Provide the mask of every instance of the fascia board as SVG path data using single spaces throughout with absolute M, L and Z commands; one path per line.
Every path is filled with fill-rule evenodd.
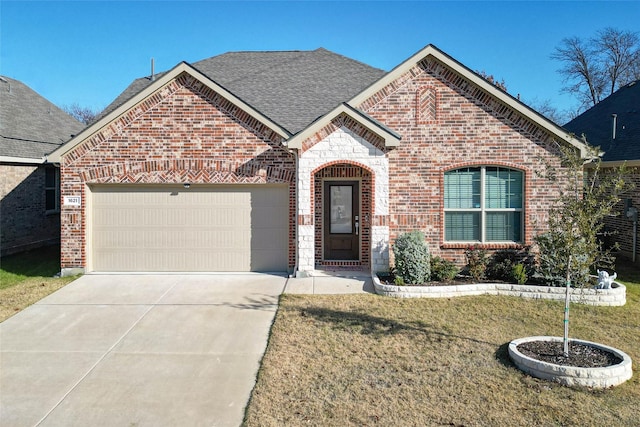
M 618 168 L 624 166 L 632 168 L 640 167 L 640 160 L 636 159 L 637 160 L 632 160 L 610 161 L 604 161 L 600 162 L 600 167 L 605 168 Z M 589 163 L 585 164 L 585 168 L 592 169 L 596 167 L 597 165 L 593 163 Z
M 578 149 L 582 156 L 586 155 L 586 145 L 572 134 L 538 113 L 507 93 L 501 90 L 468 68 L 433 45 L 428 45 L 386 74 L 379 80 L 351 99 L 348 104 L 358 106 L 378 91 L 392 82 L 408 71 L 425 58 L 431 56 L 493 96 L 503 103 L 517 111 L 554 135 Z
M 343 103 L 331 111 L 291 138 L 287 143 L 288 148 L 295 149 L 301 149 L 303 141 L 311 137 L 323 127 L 329 123 L 335 118 L 341 114 L 345 114 L 352 118 L 372 132 L 384 139 L 386 147 L 398 147 L 401 137 L 386 130 L 365 117 L 365 115 L 352 107 Z
M 86 128 L 80 133 L 47 156 L 47 161 L 53 163 L 59 163 L 63 155 L 69 152 L 82 142 L 89 138 L 101 130 L 107 125 L 134 107 L 163 86 L 167 84 L 184 72 L 189 74 L 223 97 L 249 114 L 284 138 L 285 140 L 290 137 L 290 133 L 280 126 L 275 123 L 258 111 L 206 76 L 196 69 L 185 62 L 182 62 L 174 68 L 160 76 L 148 86 L 110 113 L 94 124 Z
M 44 157 L 40 158 L 26 158 L 7 156 L 0 156 L 0 163 L 4 163 L 27 164 L 36 165 L 43 164 L 47 161 Z

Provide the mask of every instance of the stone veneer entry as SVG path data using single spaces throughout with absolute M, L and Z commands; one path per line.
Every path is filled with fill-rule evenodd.
M 380 295 L 404 298 L 447 298 L 461 296 L 484 295 L 503 295 L 534 299 L 564 300 L 566 289 L 562 287 L 523 285 L 499 283 L 490 283 L 444 286 L 401 286 L 382 284 L 377 276 L 373 275 L 373 282 L 376 293 Z M 571 290 L 571 302 L 599 306 L 622 306 L 626 304 L 626 287 L 621 283 L 613 282 L 611 289 L 580 288 Z

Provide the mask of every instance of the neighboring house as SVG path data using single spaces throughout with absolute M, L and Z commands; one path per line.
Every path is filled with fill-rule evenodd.
M 60 163 L 63 196 L 76 197 L 78 202 L 62 205 L 62 263 L 64 275 L 78 270 L 91 271 L 290 271 L 302 276 L 321 269 L 346 268 L 380 271 L 389 269 L 391 246 L 400 233 L 417 229 L 424 231 L 431 253 L 464 264 L 464 250 L 472 245 L 489 249 L 518 248 L 532 244 L 539 227 L 544 227 L 550 200 L 558 192 L 535 173 L 549 163 L 559 166 L 558 143 L 584 150 L 580 141 L 430 44 L 388 73 L 323 49 L 309 51 L 228 53 L 192 64 L 181 63 L 166 73 L 134 81 L 93 124 L 50 156 L 49 161 Z
M 2 256 L 58 242 L 60 237 L 60 227 L 59 170 L 53 165 L 45 165 L 45 156 L 59 147 L 82 129 L 83 125 L 19 81 L 0 75 L 0 255 Z
M 631 192 L 619 207 L 620 215 L 607 218 L 605 224 L 608 230 L 617 232 L 612 238 L 619 242 L 621 254 L 636 261 L 638 252 L 640 248 L 637 237 L 637 216 L 627 215 L 628 210 L 624 206 L 640 209 L 640 79 L 624 86 L 568 123 L 564 127 L 577 135 L 584 135 L 591 145 L 599 147 L 603 153 L 602 160 L 602 167 L 618 167 L 624 164 L 628 169 L 625 179 L 635 185 L 635 189 Z M 634 219 L 636 224 L 634 231 Z

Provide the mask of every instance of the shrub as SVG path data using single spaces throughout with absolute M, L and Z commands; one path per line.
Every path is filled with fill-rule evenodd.
M 410 284 L 421 284 L 430 280 L 431 271 L 430 270 L 430 259 L 428 247 L 426 244 L 424 234 L 419 231 L 412 231 L 401 235 L 397 238 L 393 246 L 393 251 L 395 259 L 395 272 L 396 276 L 400 276 L 405 283 Z
M 436 256 L 432 256 L 431 259 L 431 280 L 438 281 L 446 281 L 454 279 L 458 273 L 459 269 L 453 262 Z
M 516 263 L 518 264 L 513 265 L 512 272 L 513 279 L 520 285 L 522 285 L 526 283 L 528 279 L 528 278 L 525 265 L 521 263 Z
M 488 264 L 489 260 L 488 259 L 487 253 L 485 250 L 476 248 L 475 247 L 471 247 L 465 250 L 465 255 L 467 259 L 467 265 L 469 273 L 473 279 L 478 280 L 484 279 Z
M 487 278 L 505 281 L 510 281 L 514 279 L 513 274 L 513 267 L 518 261 L 518 255 L 516 251 L 512 250 L 500 250 L 493 254 L 488 264 L 486 274 Z

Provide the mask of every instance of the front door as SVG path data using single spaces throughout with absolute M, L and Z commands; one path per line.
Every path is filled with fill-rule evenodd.
M 324 181 L 324 260 L 359 260 L 360 221 L 359 190 L 359 181 Z

